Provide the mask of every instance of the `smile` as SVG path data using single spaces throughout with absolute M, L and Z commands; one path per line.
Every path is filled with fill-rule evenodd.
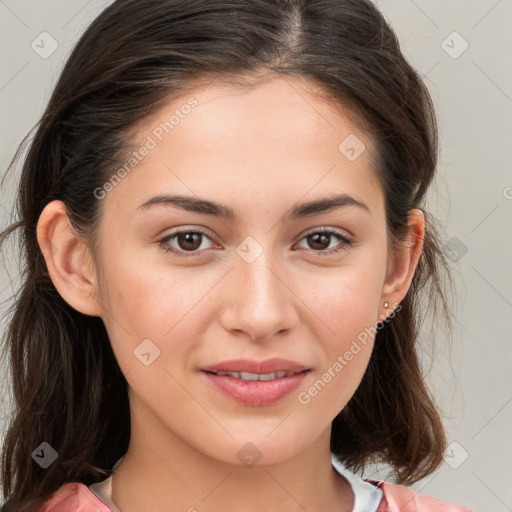
M 296 374 L 293 372 L 288 372 L 283 370 L 271 373 L 264 373 L 262 374 L 246 372 L 236 372 L 226 371 L 212 372 L 216 375 L 223 376 L 230 376 L 234 378 L 239 379 L 246 381 L 268 381 L 285 377 L 290 377 Z

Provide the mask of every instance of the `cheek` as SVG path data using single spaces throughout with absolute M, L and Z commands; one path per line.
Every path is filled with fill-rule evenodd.
M 104 319 L 115 356 L 124 374 L 134 389 L 158 389 L 171 378 L 171 374 L 179 380 L 192 353 L 204 337 L 201 330 L 207 323 L 211 311 L 205 309 L 211 302 L 204 299 L 220 278 L 212 273 L 196 272 L 191 269 L 163 268 L 142 263 L 124 262 L 119 258 L 112 258 L 104 265 L 104 280 L 108 289 Z
M 384 266 L 362 264 L 338 269 L 328 278 L 317 276 L 317 292 L 303 292 L 308 299 L 307 304 L 318 316 L 317 324 L 323 326 L 315 333 L 323 352 L 322 367 L 313 375 L 304 391 L 298 398 L 299 403 L 310 408 L 313 414 L 329 414 L 332 419 L 337 415 L 355 392 L 366 370 L 372 352 L 378 317 L 380 296 Z
M 307 408 L 309 414 L 331 420 L 342 410 L 356 391 L 367 368 L 374 344 L 374 330 L 376 314 L 372 314 L 375 297 L 374 288 L 370 286 L 366 288 L 351 289 L 347 287 L 342 293 L 333 294 L 331 302 L 325 302 L 322 317 L 328 327 L 328 333 L 318 338 L 322 352 L 322 365 L 314 372 L 301 393 L 297 397 L 299 404 Z
M 356 262 L 341 266 L 328 272 L 323 269 L 319 269 L 309 275 L 307 281 L 302 277 L 302 283 L 299 293 L 304 297 L 304 301 L 325 325 L 332 338 L 332 348 L 343 348 L 343 343 L 350 339 L 366 328 L 375 324 L 378 316 L 384 271 L 384 265 L 362 261 L 362 257 Z
M 112 259 L 106 264 L 105 278 L 108 288 L 108 307 L 111 313 L 125 326 L 125 330 L 135 335 L 149 337 L 153 336 L 160 339 L 170 334 L 175 325 L 187 320 L 188 314 L 192 313 L 199 300 L 208 291 L 208 286 L 200 281 L 205 279 L 199 272 L 195 274 L 189 270 L 160 265 L 155 265 L 148 261 L 131 259 L 125 258 Z

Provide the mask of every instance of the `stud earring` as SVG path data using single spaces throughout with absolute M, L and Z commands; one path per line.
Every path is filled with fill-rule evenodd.
M 388 307 L 389 305 L 388 301 L 387 303 L 386 301 L 384 304 L 384 307 Z

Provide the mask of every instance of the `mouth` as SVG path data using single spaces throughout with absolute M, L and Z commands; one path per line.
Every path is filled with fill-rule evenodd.
M 259 374 L 258 373 L 242 372 L 221 371 L 217 372 L 207 372 L 219 376 L 228 376 L 245 381 L 269 381 L 286 377 L 291 377 L 298 374 L 296 373 L 283 370 L 275 372 Z
M 206 382 L 225 397 L 244 405 L 253 406 L 266 406 L 274 404 L 287 396 L 300 386 L 311 369 L 297 363 L 281 359 L 271 359 L 262 362 L 246 360 L 232 360 L 202 369 Z

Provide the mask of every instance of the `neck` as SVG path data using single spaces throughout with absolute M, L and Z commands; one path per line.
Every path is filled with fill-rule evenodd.
M 133 424 L 129 449 L 112 476 L 112 500 L 120 512 L 198 512 L 211 512 L 232 508 L 245 512 L 254 512 L 264 510 L 278 510 L 282 512 L 301 512 L 305 510 L 352 511 L 354 498 L 349 483 L 332 468 L 329 444 L 331 431 L 326 431 L 307 449 L 280 463 L 248 467 L 241 464 L 228 464 L 210 457 L 176 437 L 166 444 L 162 444 L 158 435 L 148 439 L 147 433 Z

